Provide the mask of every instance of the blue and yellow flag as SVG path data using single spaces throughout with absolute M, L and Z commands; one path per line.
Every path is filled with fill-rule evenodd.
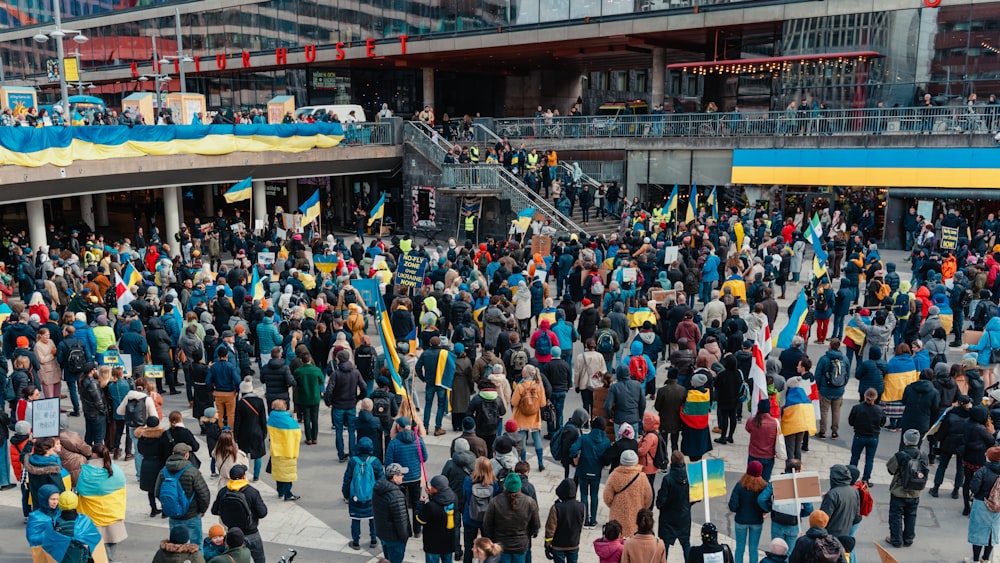
M 126 481 L 124 473 L 120 467 L 113 466 L 111 475 L 102 467 L 83 464 L 77 485 L 77 493 L 79 497 L 79 512 L 90 517 L 96 526 L 107 526 L 117 521 L 124 520 L 126 507 Z
M 669 222 L 672 217 L 676 217 L 677 208 L 678 192 L 679 187 L 676 182 L 664 208 L 664 212 L 666 216 L 666 220 Z
M 376 331 L 379 335 L 387 361 L 387 366 L 389 370 L 395 393 L 404 399 L 408 396 L 404 385 L 399 373 L 400 359 L 396 350 L 396 340 L 389 319 L 389 315 L 383 300 L 378 281 L 374 279 L 352 280 L 352 285 L 364 294 L 373 295 L 375 303 L 368 306 L 374 305 L 375 311 L 374 315 Z M 413 347 L 411 342 L 411 351 Z
M 536 211 L 536 207 L 530 207 L 524 209 L 518 213 L 517 217 L 513 222 L 517 227 L 519 232 L 525 232 L 530 226 Z
M 126 288 L 130 288 L 142 282 L 142 277 L 130 261 L 126 266 L 123 277 Z
M 789 317 L 788 323 L 776 337 L 774 341 L 774 346 L 779 348 L 786 349 L 791 347 L 792 340 L 803 323 L 808 312 L 808 304 L 804 288 L 801 290 Z
M 710 206 L 711 211 L 713 219 L 718 220 L 719 216 L 718 212 L 717 187 L 713 187 L 713 189 L 707 199 L 706 204 Z
M 233 185 L 224 194 L 225 201 L 230 204 L 251 199 L 252 195 L 252 177 L 248 177 Z
M 787 436 L 802 432 L 808 432 L 810 436 L 816 434 L 816 416 L 808 392 L 801 386 L 789 386 L 786 392 L 785 404 L 782 409 L 781 422 L 781 428 L 783 436 Z M 807 382 L 799 382 L 803 385 Z
M 314 265 L 317 269 L 326 274 L 331 274 L 338 265 L 339 264 L 339 260 L 338 256 L 334 254 L 328 255 L 313 255 L 313 261 Z
M 253 272 L 251 280 L 250 294 L 252 299 L 264 301 L 265 299 L 265 292 L 263 284 L 259 274 L 259 267 L 255 265 L 253 268 Z
M 305 201 L 300 207 L 299 209 L 303 216 L 301 224 L 304 226 L 310 224 L 320 216 L 320 191 L 317 189 L 312 196 Z
M 694 220 L 697 215 L 697 186 L 692 184 L 692 189 L 691 194 L 688 201 L 687 211 L 686 213 L 685 222 L 690 222 Z
M 383 192 L 379 200 L 372 209 L 367 223 L 369 227 L 377 220 L 382 219 L 384 215 L 385 193 Z
M 294 417 L 287 411 L 280 411 L 274 410 L 268 415 L 267 422 L 268 435 L 270 439 L 272 455 L 287 458 L 298 458 L 301 438 L 301 430 Z

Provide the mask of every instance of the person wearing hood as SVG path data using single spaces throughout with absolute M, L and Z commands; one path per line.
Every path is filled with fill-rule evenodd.
M 970 487 L 973 501 L 968 530 L 968 541 L 972 546 L 973 556 L 972 561 L 991 561 L 993 545 L 1000 536 L 1000 512 L 993 512 L 986 506 L 986 499 L 991 496 L 991 492 L 997 480 L 1000 476 L 1000 447 L 992 447 L 986 451 L 986 464 L 973 475 Z
M 564 478 L 556 488 L 557 500 L 550 509 L 545 524 L 545 550 L 547 558 L 552 558 L 561 563 L 568 561 L 576 561 L 578 557 L 581 533 L 584 525 L 586 510 L 584 504 L 576 499 L 576 482 L 568 478 Z
M 441 474 L 448 479 L 449 487 L 456 497 L 455 514 L 463 514 L 462 520 L 456 519 L 454 527 L 455 539 L 455 555 L 457 560 L 462 557 L 461 537 L 461 525 L 464 520 L 464 512 L 465 502 L 467 497 L 464 490 L 464 485 L 466 478 L 474 474 L 477 458 L 475 454 L 470 451 L 469 443 L 463 438 L 458 438 L 453 443 L 453 455 L 445 464 Z M 466 548 L 471 550 L 470 544 L 471 539 L 466 538 Z M 474 540 L 475 535 L 471 536 Z
M 846 562 L 846 555 L 843 548 L 838 539 L 839 535 L 830 530 L 829 525 L 831 518 L 822 508 L 814 511 L 809 515 L 809 527 L 804 535 L 800 536 L 796 541 L 791 554 L 788 558 L 788 563 L 809 563 L 814 560 L 813 555 L 816 549 L 815 544 L 819 542 L 828 543 L 839 548 L 841 553 L 837 563 Z
M 386 449 L 384 460 L 385 467 L 397 463 L 406 469 L 405 476 L 402 486 L 408 496 L 408 505 L 416 511 L 417 503 L 420 497 L 420 486 L 423 479 L 421 460 L 428 461 L 428 453 L 424 440 L 413 431 L 410 419 L 402 415 L 395 420 L 396 430 L 395 436 L 390 442 Z M 415 519 L 412 527 L 419 535 L 420 527 Z
M 265 403 L 270 413 L 270 406 L 274 400 L 279 399 L 289 402 L 290 398 L 289 390 L 296 388 L 297 382 L 289 368 L 287 363 L 282 357 L 282 350 L 280 343 L 271 347 L 269 358 L 260 369 L 260 378 L 264 386 L 265 394 Z
M 435 399 L 437 399 L 437 406 L 434 435 L 439 436 L 447 433 L 442 426 L 444 416 L 448 406 L 447 401 L 447 392 L 452 389 L 456 369 L 455 364 L 455 356 L 444 347 L 437 336 L 430 340 L 428 348 L 424 350 L 418 359 L 415 368 L 416 376 L 426 384 L 424 419 L 423 420 L 424 427 L 429 429 L 431 416 Z
M 580 337 L 584 341 L 589 338 L 596 338 L 598 327 L 602 320 L 600 316 L 600 312 L 590 299 L 585 297 L 581 300 L 582 306 L 577 325 Z
M 714 398 L 714 389 L 710 388 L 707 374 L 701 371 L 696 371 L 691 378 L 691 385 L 680 411 L 680 416 L 682 424 L 682 434 L 681 451 L 693 461 L 697 461 L 708 452 L 712 450 L 709 422 L 710 405 Z
M 671 453 L 669 470 L 662 480 L 660 489 L 656 498 L 656 505 L 660 512 L 658 531 L 658 537 L 664 541 L 666 554 L 675 541 L 679 542 L 685 562 L 687 561 L 691 547 L 690 543 L 691 515 L 690 488 L 684 456 L 680 451 L 675 450 Z
M 475 435 L 486 444 L 487 457 L 492 457 L 493 444 L 500 432 L 502 417 L 508 413 L 503 400 L 496 388 L 495 382 L 488 377 L 484 377 L 478 384 L 480 391 L 470 399 L 467 417 L 473 421 Z M 506 383 L 506 378 L 500 375 L 499 379 Z
M 373 519 L 377 536 L 382 542 L 384 556 L 392 563 L 402 563 L 405 553 L 406 544 L 411 535 L 411 527 L 408 515 L 406 497 L 401 487 L 408 469 L 396 463 L 385 465 L 384 474 L 386 478 L 376 481 L 372 497 L 372 503 Z
M 910 428 L 903 433 L 901 449 L 887 461 L 887 470 L 893 476 L 890 486 L 889 526 L 890 534 L 885 541 L 894 547 L 911 546 L 915 538 L 916 532 L 915 528 L 921 489 L 908 488 L 906 483 L 909 462 L 914 459 L 922 461 L 925 468 L 927 464 L 927 456 L 918 450 L 921 437 L 924 432 Z
M 938 465 L 934 478 L 933 486 L 928 493 L 932 496 L 937 497 L 952 457 L 955 457 L 955 470 L 954 487 L 951 494 L 952 499 L 957 499 L 963 484 L 965 475 L 962 466 L 960 452 L 963 444 L 965 428 L 973 405 L 971 399 L 968 395 L 960 395 L 956 401 L 956 406 L 947 410 L 936 435 L 939 439 L 937 452 L 939 456 Z
M 160 542 L 159 547 L 152 560 L 153 563 L 206 563 L 199 545 L 190 541 L 190 535 L 186 528 L 175 528 L 170 530 L 169 539 Z
M 476 389 L 473 380 L 473 361 L 468 354 L 470 348 L 459 341 L 453 344 L 453 354 L 455 358 L 455 370 L 450 397 L 450 407 L 453 431 L 461 431 L 463 419 L 468 411 L 472 393 Z
M 38 497 L 32 497 L 39 499 L 36 508 L 26 519 L 26 536 L 27 542 L 33 553 L 38 550 L 45 551 L 44 546 L 49 535 L 55 532 L 56 522 L 61 513 L 59 506 L 59 499 L 62 491 L 56 486 L 51 484 L 40 486 L 37 492 Z
M 450 488 L 448 478 L 443 475 L 437 475 L 428 482 L 426 496 L 421 498 L 421 503 L 416 512 L 415 519 L 423 528 L 423 550 L 425 554 L 432 556 L 437 555 L 441 561 L 458 551 L 457 536 L 455 528 L 457 498 L 455 492 Z
M 568 457 L 577 460 L 576 477 L 580 485 L 581 500 L 585 506 L 586 511 L 585 528 L 596 528 L 598 504 L 599 500 L 598 493 L 604 464 L 602 460 L 605 453 L 612 446 L 605 431 L 606 421 L 601 417 L 595 417 L 591 422 L 590 431 L 586 434 L 581 434 L 569 448 Z
M 271 350 L 276 346 L 281 346 L 282 338 L 277 326 L 274 323 L 274 310 L 268 309 L 264 314 L 263 319 L 257 325 L 255 330 L 258 346 L 261 351 Z
M 570 453 L 572 447 L 582 436 L 583 428 L 588 422 L 588 412 L 581 408 L 577 408 L 573 412 L 566 424 L 561 427 L 559 431 L 559 451 L 554 452 L 554 458 L 561 463 L 564 469 L 564 478 L 568 478 L 570 469 L 573 465 L 573 457 Z
M 971 480 L 975 473 L 987 463 L 986 452 L 990 447 L 994 446 L 996 442 L 993 436 L 986 427 L 989 416 L 987 409 L 984 405 L 974 403 L 964 430 L 961 457 L 964 474 L 964 483 L 962 488 L 964 505 L 963 515 L 968 516 L 971 511 Z
M 862 362 L 855 376 L 858 380 L 859 401 L 863 401 L 867 389 L 874 389 L 876 393 L 877 401 L 884 389 L 884 378 L 887 372 L 887 366 L 883 359 L 881 348 L 874 347 L 869 350 L 868 359 Z
M 550 323 L 547 319 L 542 319 L 539 323 L 538 329 L 532 335 L 528 343 L 534 351 L 534 358 L 541 367 L 547 364 L 552 358 L 552 349 L 561 345 L 558 336 L 551 330 Z M 572 343 L 568 343 L 571 349 Z
M 633 370 L 630 361 L 626 362 L 624 357 L 616 371 L 617 381 L 611 385 L 603 405 L 608 419 L 613 420 L 616 435 L 622 424 L 628 424 L 635 428 L 641 429 L 641 418 L 646 406 L 646 395 L 641 382 L 636 380 L 632 374 Z M 642 355 L 642 344 L 634 340 L 630 349 L 631 356 L 645 364 L 646 377 L 653 377 L 656 368 L 650 369 L 650 360 Z
M 853 487 L 853 481 L 850 469 L 846 465 L 836 464 L 830 468 L 830 488 L 824 496 L 820 510 L 826 514 L 829 520 L 824 526 L 833 537 L 848 536 L 854 523 L 860 516 L 860 495 L 858 489 Z M 812 526 L 812 516 L 810 516 L 810 523 Z
M 355 448 L 357 453 L 350 458 L 342 483 L 341 493 L 348 505 L 349 514 L 351 518 L 351 541 L 349 545 L 354 550 L 360 549 L 361 525 L 363 520 L 368 521 L 370 540 L 370 547 L 375 548 L 378 544 L 376 538 L 376 528 L 374 518 L 372 496 L 366 499 L 351 495 L 352 484 L 355 475 L 370 472 L 372 477 L 376 482 L 384 478 L 383 467 L 377 457 L 373 455 L 374 444 L 368 437 L 359 439 Z
M 603 495 L 604 504 L 609 507 L 609 520 L 616 520 L 622 524 L 622 534 L 625 538 L 635 534 L 637 527 L 634 516 L 640 509 L 647 508 L 652 505 L 653 497 L 652 490 L 648 480 L 634 477 L 641 477 L 642 468 L 638 463 L 640 458 L 634 450 L 626 450 L 620 454 L 620 465 L 612 470 L 608 478 Z
M 732 443 L 737 424 L 737 414 L 742 407 L 740 399 L 740 392 L 744 381 L 743 376 L 738 369 L 736 356 L 729 354 L 722 361 L 724 369 L 719 372 L 713 384 L 715 392 L 715 398 L 718 409 L 717 415 L 719 428 L 722 435 L 714 441 L 720 444 Z
M 530 334 L 532 298 L 530 289 L 525 282 L 522 275 L 522 279 L 518 281 L 513 295 L 512 302 L 514 306 L 514 317 L 518 322 L 519 330 L 522 340 L 527 340 Z
M 654 461 L 661 437 L 659 433 L 660 420 L 657 414 L 650 412 L 645 412 L 643 420 L 643 427 L 645 431 L 639 443 L 637 452 L 641 463 L 643 473 L 646 477 L 650 484 L 651 490 L 655 490 L 655 479 L 659 470 Z
M 692 562 L 719 561 L 722 563 L 735 563 L 732 551 L 728 544 L 720 544 L 718 540 L 718 531 L 716 525 L 710 522 L 707 522 L 702 525 L 700 535 L 702 541 L 701 545 L 691 547 L 686 561 Z M 712 555 L 711 559 L 707 558 L 706 555 Z
M 337 368 L 331 376 L 323 393 L 323 400 L 331 409 L 332 422 L 334 429 L 338 458 L 341 463 L 347 461 L 348 455 L 353 452 L 356 440 L 355 425 L 357 403 L 367 396 L 367 386 L 362 375 L 350 361 L 350 353 L 346 350 L 339 350 L 337 354 Z M 322 372 L 314 366 L 310 365 L 310 369 L 304 371 L 306 365 L 295 371 L 298 393 L 298 404 L 305 404 L 306 400 L 303 396 L 303 390 L 306 383 L 300 376 L 300 372 L 309 378 L 308 383 L 311 391 L 317 394 L 323 380 Z M 312 428 L 313 432 L 312 437 L 308 436 L 310 427 L 306 425 L 307 443 L 316 444 L 316 427 Z M 348 449 L 345 453 L 343 434 L 346 428 L 348 439 Z M 319 398 L 317 395 L 314 410 L 318 417 Z
M 994 362 L 994 354 L 1000 357 L 1000 317 L 993 317 L 987 323 L 984 331 L 978 342 L 967 346 L 967 350 L 978 353 L 978 360 L 980 365 L 987 366 L 994 372 L 988 376 L 984 373 L 983 381 L 988 387 L 992 382 L 995 376 L 995 372 L 1000 368 L 1000 363 Z
M 652 361 L 659 360 L 664 352 L 665 348 L 659 336 L 655 330 L 655 326 L 649 321 L 645 321 L 640 328 L 636 338 L 641 344 L 641 353 Z M 633 353 L 630 355 L 637 355 Z
M 171 395 L 175 395 L 180 393 L 176 388 L 177 384 L 172 356 L 174 346 L 171 338 L 164 326 L 163 320 L 156 316 L 148 320 L 146 336 L 149 348 L 149 357 L 152 364 L 162 366 L 164 371 L 164 378 L 156 378 L 157 392 L 163 394 L 163 380 L 165 379 Z
M 902 400 L 904 408 L 900 422 L 900 426 L 903 430 L 916 429 L 921 437 L 927 433 L 935 419 L 933 418 L 938 411 L 940 403 L 940 397 L 932 382 L 934 376 L 932 370 L 926 369 L 920 373 L 919 380 L 907 386 L 903 393 Z

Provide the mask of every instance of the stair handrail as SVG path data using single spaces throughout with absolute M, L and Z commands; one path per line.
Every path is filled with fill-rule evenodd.
M 501 188 L 509 194 L 517 194 L 523 204 L 518 211 L 530 207 L 534 207 L 541 212 L 554 223 L 565 229 L 567 233 L 577 233 L 583 235 L 589 235 L 587 230 L 559 211 L 555 206 L 542 196 L 535 193 L 515 175 L 502 166 L 498 166 L 498 178 L 501 184 Z M 513 198 L 511 198 L 513 207 Z

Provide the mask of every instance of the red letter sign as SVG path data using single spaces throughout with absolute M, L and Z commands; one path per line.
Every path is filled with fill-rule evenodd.
M 375 38 L 369 38 L 365 40 L 366 46 L 366 57 L 376 57 L 375 48 Z
M 344 42 L 338 41 L 335 46 L 336 52 L 336 60 L 343 60 L 346 56 L 343 50 Z
M 226 55 L 220 54 L 216 54 L 216 60 L 217 68 L 220 70 L 225 70 L 227 61 Z
M 941 0 L 924 0 L 924 2 L 925 6 L 929 7 L 934 8 L 938 7 L 941 3 Z
M 200 56 L 195 56 L 194 58 L 195 70 L 196 72 L 200 72 Z
M 287 65 L 287 48 L 280 47 L 276 49 L 276 64 L 281 65 Z
M 251 66 L 250 64 L 251 58 L 250 53 L 246 51 L 242 51 L 242 58 L 243 68 L 247 68 Z
M 401 35 L 400 34 L 399 39 L 401 43 L 401 54 L 406 56 L 407 52 L 407 43 L 408 35 Z
M 306 61 L 310 63 L 315 61 L 316 57 L 316 45 L 306 45 L 304 50 Z

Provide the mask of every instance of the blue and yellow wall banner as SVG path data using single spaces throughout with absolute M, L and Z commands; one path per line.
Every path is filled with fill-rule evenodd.
M 1000 171 L 1000 148 L 822 148 L 818 149 L 736 149 L 733 154 L 732 183 L 739 184 L 821 185 L 843 186 L 978 188 L 997 188 L 997 176 Z
M 337 146 L 343 139 L 343 129 L 340 123 L 249 125 L 214 125 L 126 126 L 52 127 L 35 128 L 21 127 L 0 127 L 0 165 L 15 165 L 33 167 L 46 165 L 67 166 L 75 161 L 100 160 L 154 155 L 158 156 L 184 154 L 215 156 L 239 152 L 259 152 L 274 151 L 297 153 L 316 148 L 329 148 Z

